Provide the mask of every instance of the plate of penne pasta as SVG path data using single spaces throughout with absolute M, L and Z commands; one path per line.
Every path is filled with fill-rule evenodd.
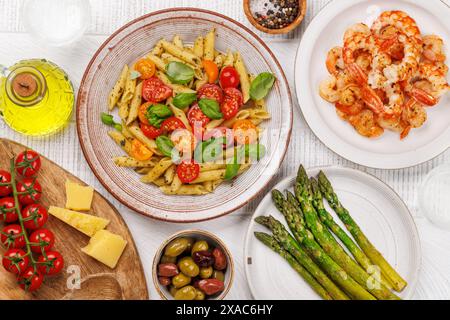
M 88 66 L 79 89 L 77 111 L 77 127 L 81 146 L 88 163 L 105 188 L 124 204 L 142 214 L 166 221 L 187 222 L 207 220 L 232 212 L 254 198 L 268 184 L 283 160 L 289 141 L 292 125 L 292 101 L 286 78 L 277 60 L 261 39 L 237 22 L 214 12 L 188 8 L 157 11 L 132 21 L 113 34 L 98 50 Z

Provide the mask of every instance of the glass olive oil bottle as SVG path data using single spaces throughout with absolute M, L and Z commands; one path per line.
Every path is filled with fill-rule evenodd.
M 32 59 L 20 61 L 3 72 L 5 74 L 0 79 L 0 113 L 7 124 L 13 129 L 26 135 L 39 136 L 47 135 L 55 132 L 61 129 L 69 122 L 74 104 L 74 92 L 73 87 L 66 73 L 55 64 L 45 59 Z

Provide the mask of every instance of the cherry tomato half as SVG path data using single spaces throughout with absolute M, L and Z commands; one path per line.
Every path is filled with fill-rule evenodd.
M 51 250 L 54 244 L 55 238 L 53 232 L 47 229 L 42 228 L 35 231 L 29 236 L 29 241 L 34 244 L 32 244 L 31 247 L 31 251 L 34 252 L 38 253 L 42 253 L 42 249 L 46 252 Z
M 202 63 L 202 65 L 208 78 L 208 83 L 212 84 L 216 82 L 217 79 L 219 74 L 219 70 L 217 66 L 213 61 L 209 60 L 203 60 Z
M 44 276 L 41 272 L 37 271 L 34 270 L 34 267 L 30 266 L 19 276 L 18 280 L 19 286 L 23 289 L 28 292 L 32 292 L 35 291 L 40 288 L 43 282 Z
M 1 198 L 0 201 L 0 221 L 4 221 L 8 223 L 14 222 L 18 220 L 18 216 L 14 208 L 15 208 L 15 202 L 13 197 L 7 197 L 5 198 Z M 20 204 L 19 207 L 20 209 Z
M 25 150 L 18 155 L 15 161 L 15 165 L 17 173 L 25 177 L 30 177 L 35 175 L 39 170 L 41 166 L 41 161 L 40 157 L 38 153 L 32 150 Z
M 226 97 L 228 97 L 234 99 L 238 102 L 239 106 L 239 107 L 243 105 L 243 96 L 240 90 L 233 88 L 230 88 L 232 87 L 224 89 L 225 98 Z
M 186 128 L 184 124 L 181 120 L 176 117 L 172 116 L 164 120 L 161 125 L 160 129 L 165 133 L 170 133 L 176 130 L 177 129 L 184 129 Z
M 21 274 L 28 267 L 29 263 L 29 259 L 25 251 L 21 249 L 8 249 L 3 256 L 2 263 L 5 269 L 9 272 L 16 274 Z
M 3 246 L 8 249 L 19 249 L 24 247 L 26 243 L 24 238 L 23 231 L 21 226 L 17 224 L 9 224 L 4 227 L 0 236 L 0 240 Z
M 210 118 L 209 118 L 204 114 L 200 108 L 197 103 L 194 103 L 187 113 L 187 117 L 189 122 L 192 127 L 195 127 L 195 122 L 199 122 L 202 127 L 206 126 L 210 121 Z
M 231 66 L 227 66 L 222 69 L 222 70 L 220 74 L 220 80 L 219 78 L 220 85 L 223 89 L 231 87 L 233 88 L 237 88 L 240 82 L 239 74 L 235 68 Z
M 40 204 L 35 204 L 35 203 L 29 205 L 22 210 L 22 217 L 24 221 L 24 225 L 26 229 L 33 230 L 35 230 L 43 227 L 43 225 L 47 222 L 48 218 L 48 213 L 45 207 Z
M 11 176 L 9 172 L 4 170 L 0 170 L 0 184 L 10 183 L 11 181 Z M 7 185 L 3 186 L 0 185 L 0 197 L 4 197 L 10 195 L 12 191 L 12 189 L 11 185 Z
M 256 141 L 258 136 L 257 132 L 257 128 L 256 125 L 254 125 L 252 121 L 245 119 L 241 119 L 243 120 L 237 120 L 233 126 L 233 131 L 234 137 L 237 143 L 240 144 L 248 144 L 252 143 Z
M 181 162 L 177 167 L 177 174 L 182 183 L 189 183 L 195 180 L 199 175 L 200 170 L 200 166 L 196 163 L 193 161 L 189 162 Z
M 159 78 L 153 76 L 143 81 L 142 92 L 142 97 L 147 101 L 160 102 L 167 99 L 172 96 L 173 90 L 162 82 Z
M 224 95 L 222 90 L 218 85 L 214 84 L 205 84 L 198 90 L 197 95 L 198 99 L 207 98 L 216 100 L 219 104 L 222 103 Z
M 237 113 L 239 111 L 240 105 L 238 101 L 228 96 L 226 96 L 223 102 L 220 107 L 222 113 L 225 120 L 227 120 L 233 118 Z
M 133 139 L 131 143 L 131 153 L 132 155 L 136 160 L 143 161 L 149 160 L 152 156 L 153 152 L 149 149 L 142 143 L 138 140 L 137 139 Z
M 63 269 L 64 265 L 64 260 L 62 256 L 59 252 L 55 251 L 47 251 L 44 257 L 44 255 L 39 256 L 38 261 L 39 265 L 38 270 L 43 274 L 49 275 L 53 275 L 57 274 Z
M 134 67 L 136 71 L 137 71 L 141 74 L 140 78 L 145 80 L 150 78 L 154 75 L 156 70 L 155 65 L 150 59 L 149 59 L 144 58 L 137 61 Z
M 24 193 L 18 195 L 19 202 L 23 205 L 28 205 L 36 202 L 40 199 L 42 194 L 42 190 L 41 186 L 37 180 L 38 179 L 28 178 L 24 178 L 21 182 L 17 182 L 17 191 L 20 193 Z
M 152 102 L 149 101 L 149 102 L 144 103 L 139 107 L 138 112 L 138 117 L 141 123 L 149 125 L 149 122 L 147 118 L 147 114 L 148 108 L 152 105 L 156 103 Z
M 141 129 L 145 136 L 146 136 L 151 139 L 155 139 L 162 134 L 162 130 L 159 128 L 157 128 L 149 124 L 141 123 L 140 126 Z

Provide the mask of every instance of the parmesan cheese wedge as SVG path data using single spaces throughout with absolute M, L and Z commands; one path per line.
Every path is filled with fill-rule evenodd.
M 90 211 L 94 192 L 94 190 L 91 186 L 83 186 L 77 183 L 72 182 L 67 180 L 65 184 L 66 192 L 66 208 L 68 209 L 80 211 Z
M 111 268 L 114 269 L 116 266 L 128 242 L 120 236 L 112 233 L 106 230 L 100 230 L 90 239 L 89 244 L 85 247 L 80 249 L 81 251 Z
M 50 206 L 48 212 L 52 215 L 73 227 L 79 231 L 91 237 L 97 233 L 98 231 L 104 229 L 108 225 L 110 221 L 106 219 L 88 214 L 72 211 L 67 209 Z

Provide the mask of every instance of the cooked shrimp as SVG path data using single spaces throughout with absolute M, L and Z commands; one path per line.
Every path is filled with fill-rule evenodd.
M 434 64 L 426 63 L 422 63 L 418 71 L 408 85 L 407 85 L 405 90 L 413 97 L 418 101 L 426 105 L 431 106 L 435 105 L 438 101 L 440 97 L 449 91 L 450 87 L 446 80 L 446 72 L 443 72 L 442 68 Z M 429 84 L 428 88 L 424 88 L 423 81 L 420 87 L 414 84 L 418 81 L 416 80 L 423 80 L 428 82 Z
M 422 39 L 419 27 L 417 25 L 414 19 L 404 12 L 397 10 L 393 11 L 386 11 L 380 14 L 380 15 L 374 22 L 371 27 L 371 30 L 374 35 L 382 39 L 386 39 L 389 37 L 396 35 L 395 32 L 397 30 L 408 37 L 413 39 L 415 44 L 422 44 Z
M 431 62 L 443 62 L 446 60 L 446 56 L 444 50 L 444 44 L 442 38 L 436 35 L 427 35 L 422 38 L 423 40 L 423 50 L 422 54 L 425 59 Z
M 330 76 L 321 82 L 319 86 L 319 93 L 322 98 L 329 102 L 333 103 L 339 100 L 340 96 L 340 94 L 339 90 L 336 85 L 337 80 L 335 76 L 334 75 L 330 75 Z
M 394 84 L 392 85 L 385 86 L 384 91 L 386 95 L 386 99 L 389 101 L 384 105 L 384 111 L 378 115 L 377 119 L 378 123 L 381 127 L 395 131 L 401 132 L 403 130 L 403 126 L 401 124 L 401 117 L 402 109 L 404 101 L 404 96 L 401 88 L 399 84 Z
M 355 115 L 361 112 L 364 108 L 364 102 L 361 96 L 361 90 L 358 85 L 354 84 L 350 84 L 341 90 L 341 93 L 339 101 L 335 103 L 336 109 L 343 113 L 345 116 L 351 115 Z
M 424 107 L 418 102 L 414 99 L 412 98 L 407 101 L 404 106 L 402 114 L 402 119 L 406 122 L 412 127 L 414 128 L 418 128 L 422 126 L 427 119 L 427 114 Z
M 344 70 L 336 74 L 336 78 L 337 80 L 336 85 L 339 90 L 341 90 L 345 87 L 350 84 L 354 84 L 354 82 L 352 78 L 346 70 Z
M 374 44 L 372 36 L 358 33 L 356 33 L 352 36 L 347 38 L 344 43 L 343 52 L 343 58 L 345 65 L 347 69 L 350 74 L 358 84 L 362 85 L 366 85 L 367 81 L 367 76 L 362 69 L 356 62 L 356 53 L 360 53 L 362 51 L 368 52 L 371 55 L 374 49 Z
M 381 136 L 384 132 L 383 128 L 378 125 L 375 120 L 375 117 L 373 112 L 367 109 L 366 109 L 361 112 L 348 118 L 349 123 L 355 128 L 358 133 L 366 137 L 375 138 Z
M 327 55 L 326 61 L 326 65 L 327 69 L 330 74 L 335 74 L 338 72 L 343 70 L 345 66 L 344 67 L 344 62 L 342 56 L 342 47 L 337 46 L 331 49 L 330 49 Z
M 371 34 L 370 28 L 365 24 L 363 23 L 357 23 L 346 29 L 346 30 L 343 38 L 344 42 L 353 37 L 357 34 L 365 36 L 367 36 Z

